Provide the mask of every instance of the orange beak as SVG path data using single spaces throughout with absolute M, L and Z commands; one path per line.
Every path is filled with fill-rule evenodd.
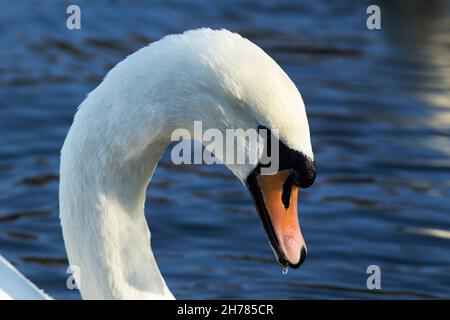
M 296 185 L 289 183 L 288 178 L 293 174 L 293 170 L 283 170 L 273 175 L 260 175 L 257 179 L 261 191 L 265 206 L 277 240 L 282 253 L 289 264 L 292 265 L 302 264 L 300 260 L 305 258 L 306 254 L 306 248 L 304 239 L 301 232 L 300 227 L 297 208 L 298 194 L 299 189 Z M 288 183 L 287 187 L 284 183 Z
M 268 235 L 269 241 L 276 256 L 279 263 L 284 267 L 289 266 L 297 268 L 302 264 L 306 256 L 306 245 L 300 229 L 297 207 L 298 195 L 299 188 L 294 184 L 292 179 L 294 172 L 291 168 L 286 170 L 282 170 L 273 175 L 253 175 L 247 182 L 248 186 L 252 193 L 256 205 L 262 221 Z

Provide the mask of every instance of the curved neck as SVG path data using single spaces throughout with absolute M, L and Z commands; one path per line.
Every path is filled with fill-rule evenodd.
M 144 214 L 144 206 L 147 188 L 159 160 L 170 142 L 170 132 L 171 120 L 169 114 L 156 98 L 150 96 L 152 92 L 143 88 L 139 70 L 135 72 L 131 78 L 116 70 L 120 65 L 111 71 L 107 77 L 88 97 L 81 105 L 76 115 L 61 152 L 60 179 L 60 217 L 68 258 L 78 284 L 83 299 L 168 299 L 173 298 L 159 270 L 150 245 L 150 233 Z M 129 81 L 120 85 L 121 90 L 114 90 L 117 81 L 123 82 L 124 77 Z
M 63 149 L 61 163 L 60 202 L 60 215 L 64 238 L 70 264 L 75 272 L 74 276 L 77 281 L 82 297 L 86 299 L 168 299 L 173 298 L 159 270 L 150 246 L 150 234 L 144 214 L 144 206 L 146 189 L 155 168 L 166 146 L 156 143 L 151 145 L 151 152 L 143 153 L 141 157 L 123 162 L 110 159 L 105 161 L 105 155 L 93 154 L 88 158 L 79 157 L 69 150 Z M 64 148 L 76 150 L 76 148 L 68 148 L 72 139 L 68 138 Z M 87 155 L 82 149 L 80 155 Z
M 194 119 L 204 121 L 205 126 L 223 129 L 227 122 L 223 120 L 227 103 L 217 98 L 213 97 L 192 80 L 168 85 L 178 75 L 173 75 L 169 68 L 159 71 L 152 63 L 159 60 L 146 58 L 144 64 L 136 62 L 152 52 L 146 48 L 137 52 L 112 69 L 105 79 L 80 106 L 61 152 L 60 179 L 60 217 L 68 258 L 73 270 L 79 270 L 78 284 L 82 297 L 86 299 L 158 299 L 173 298 L 158 268 L 150 246 L 150 233 L 144 214 L 144 206 L 147 187 L 160 158 L 170 143 L 171 133 L 175 128 L 185 128 L 192 131 Z M 245 115 L 241 115 L 239 119 L 229 120 L 234 122 L 244 121 Z
M 194 120 L 203 120 L 204 129 L 216 128 L 224 132 L 227 127 L 233 126 L 246 129 L 252 118 L 250 112 L 241 107 L 238 113 L 232 112 L 235 101 L 225 94 L 220 81 L 213 81 L 210 66 L 202 62 L 197 54 L 185 54 L 181 56 L 176 51 L 155 42 L 155 47 L 146 47 L 133 54 L 113 68 L 98 87 L 89 94 L 78 110 L 61 152 L 60 177 L 60 217 L 69 263 L 78 271 L 79 285 L 82 298 L 109 299 L 152 299 L 173 298 L 161 275 L 150 247 L 150 234 L 144 214 L 144 206 L 147 187 L 160 158 L 170 143 L 171 134 L 174 129 L 184 128 L 192 132 Z

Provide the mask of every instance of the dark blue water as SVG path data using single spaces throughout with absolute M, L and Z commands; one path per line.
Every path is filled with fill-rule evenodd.
M 327 1 L 207 1 L 164 1 L 78 1 L 82 15 L 82 30 L 69 32 L 65 25 L 67 1 L 0 1 L 0 252 L 41 288 L 58 299 L 79 299 L 79 292 L 65 288 L 67 262 L 58 217 L 58 182 L 59 152 L 78 105 L 112 66 L 137 49 L 167 34 L 203 26 L 224 27 L 248 37 L 275 58 L 299 87 L 307 107 L 319 173 L 315 185 L 300 195 L 300 212 L 304 234 L 308 245 L 308 258 L 301 268 L 282 275 L 275 262 L 247 190 L 223 166 L 173 166 L 166 155 L 159 166 L 149 191 L 146 212 L 152 231 L 153 246 L 161 269 L 173 293 L 179 298 L 289 298 L 450 298 L 450 14 L 448 1 L 382 1 L 382 30 L 370 31 L 365 26 L 367 1 L 341 1 L 331 4 Z M 366 286 L 366 267 L 380 265 L 382 290 L 369 291 Z

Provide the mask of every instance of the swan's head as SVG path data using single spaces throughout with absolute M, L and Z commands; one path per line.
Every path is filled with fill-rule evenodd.
M 244 138 L 236 138 L 236 150 L 244 151 L 246 159 L 258 159 L 252 162 L 240 163 L 228 162 L 224 155 L 219 157 L 248 188 L 252 196 L 278 262 L 283 266 L 300 267 L 306 256 L 306 246 L 300 228 L 297 209 L 299 188 L 307 188 L 313 184 L 316 174 L 316 167 L 311 145 L 309 127 L 305 107 L 298 89 L 278 64 L 261 49 L 250 41 L 236 34 L 226 31 L 214 31 L 207 29 L 188 32 L 174 39 L 188 49 L 187 56 L 193 57 L 191 63 L 196 66 L 185 80 L 190 83 L 194 77 L 196 90 L 191 96 L 188 91 L 186 102 L 198 104 L 194 110 L 211 110 L 210 105 L 215 105 L 213 113 L 200 111 L 200 115 L 193 111 L 193 119 L 204 119 L 203 123 L 211 128 L 232 129 L 253 130 L 259 132 L 264 129 L 266 138 L 258 141 Z M 267 163 L 264 150 L 272 149 L 271 162 Z M 272 164 L 276 157 L 275 170 L 264 170 Z M 199 87 L 203 98 L 199 100 Z M 202 103 L 209 105 L 203 109 Z M 277 148 L 271 147 L 276 142 Z
M 307 188 L 313 184 L 316 176 L 316 167 L 312 152 L 309 134 L 309 130 L 304 106 L 298 91 L 288 79 L 283 77 L 285 88 L 279 88 L 284 95 L 290 90 L 294 91 L 289 99 L 284 96 L 279 97 L 279 103 L 272 102 L 272 107 L 267 104 L 265 111 L 255 108 L 255 117 L 258 127 L 259 137 L 265 137 L 258 143 L 258 162 L 238 168 L 230 167 L 238 176 L 243 175 L 243 179 L 251 194 L 277 260 L 284 267 L 290 266 L 297 269 L 304 261 L 307 253 L 306 244 L 301 231 L 300 226 L 297 207 L 299 198 L 299 188 Z M 247 152 L 255 152 L 251 146 Z

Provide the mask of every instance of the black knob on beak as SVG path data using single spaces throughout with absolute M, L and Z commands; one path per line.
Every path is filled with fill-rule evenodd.
M 314 182 L 316 177 L 316 166 L 315 162 L 307 157 L 308 156 L 301 155 L 300 159 L 294 167 L 295 177 L 295 184 L 301 188 L 307 188 L 311 186 Z

